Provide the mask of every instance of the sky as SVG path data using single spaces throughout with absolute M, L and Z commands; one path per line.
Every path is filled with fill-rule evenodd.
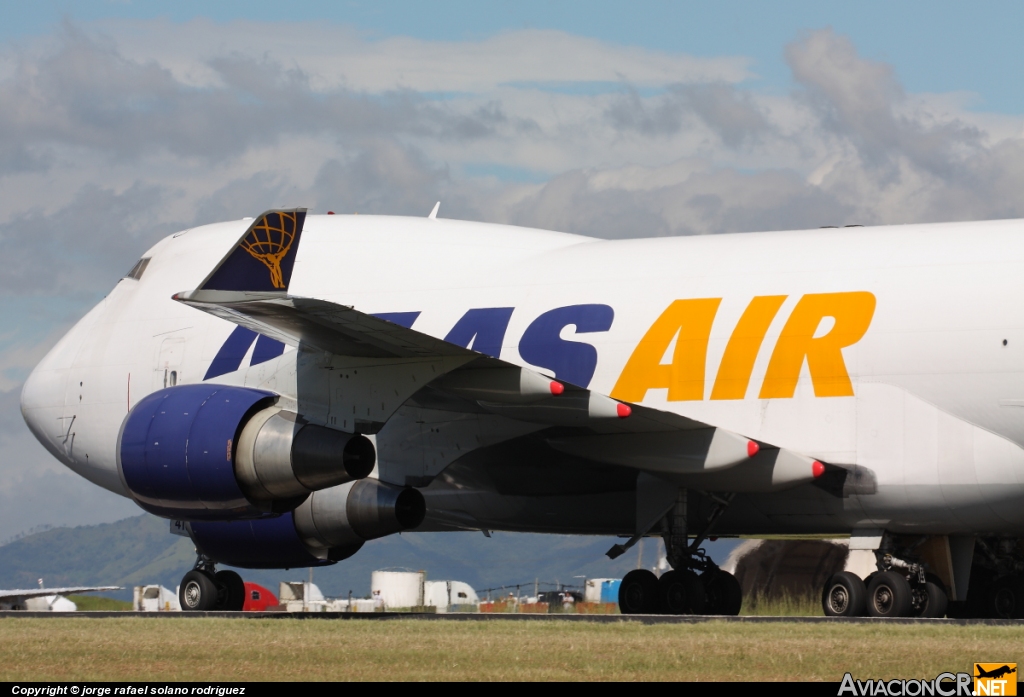
M 133 504 L 82 481 L 53 460 L 29 434 L 17 407 L 22 383 L 38 359 L 161 237 L 192 226 L 247 216 L 274 206 L 424 216 L 439 199 L 441 217 L 516 224 L 608 238 L 703 234 L 856 224 L 871 225 L 1024 217 L 1024 86 L 1014 66 L 1024 65 L 1024 5 L 1019 3 L 885 2 L 432 2 L 148 2 L 83 0 L 6 4 L 0 24 L 0 244 L 6 261 L 0 285 L 0 541 L 39 526 L 106 522 L 137 513 Z

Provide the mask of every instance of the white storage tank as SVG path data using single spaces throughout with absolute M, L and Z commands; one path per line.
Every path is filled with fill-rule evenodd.
M 391 570 L 379 570 L 371 573 L 371 593 L 374 597 L 379 593 L 383 600 L 385 610 L 416 607 L 424 605 L 424 587 L 425 571 Z
M 456 606 L 465 605 L 479 605 L 479 600 L 476 593 L 469 584 L 458 581 L 424 581 L 424 605 L 436 607 L 438 613 L 443 613 Z

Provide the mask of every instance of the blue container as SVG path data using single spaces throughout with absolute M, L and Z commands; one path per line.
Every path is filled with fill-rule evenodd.
M 603 581 L 601 586 L 600 601 L 603 603 L 618 603 L 618 594 L 621 583 L 621 579 L 617 579 L 613 580 L 607 580 Z

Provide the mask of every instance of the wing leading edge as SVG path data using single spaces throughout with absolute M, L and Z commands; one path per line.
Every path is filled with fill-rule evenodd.
M 174 299 L 292 346 L 307 346 L 340 356 L 383 359 L 457 359 L 448 374 L 437 379 L 435 387 L 473 398 L 482 409 L 505 418 L 548 426 L 588 429 L 588 434 L 553 437 L 548 442 L 557 450 L 598 462 L 620 465 L 676 479 L 701 488 L 732 491 L 758 491 L 777 490 L 815 479 L 824 469 L 815 460 L 711 425 L 641 405 L 618 402 L 605 395 L 547 378 L 540 374 L 335 303 L 315 299 L 272 294 L 208 291 L 175 294 Z M 500 391 L 487 384 L 503 371 L 516 375 L 525 389 Z M 554 383 L 559 386 L 557 393 L 536 388 Z M 523 397 L 532 388 L 534 399 Z
M 562 431 L 547 441 L 556 450 L 597 462 L 625 466 L 672 480 L 689 487 L 722 491 L 773 491 L 812 480 L 824 473 L 824 467 L 812 458 L 669 412 L 620 401 L 477 352 L 338 303 L 289 295 L 287 287 L 305 216 L 305 208 L 265 212 L 253 224 L 197 290 L 175 294 L 173 299 L 291 346 L 316 349 L 338 357 L 372 361 L 382 368 L 376 379 L 393 380 L 395 366 L 418 361 L 432 365 L 432 386 L 472 401 L 483 410 L 505 418 Z M 404 398 L 389 409 L 388 418 L 397 410 Z

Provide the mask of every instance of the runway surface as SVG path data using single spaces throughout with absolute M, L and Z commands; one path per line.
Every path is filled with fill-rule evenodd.
M 663 615 L 614 615 L 505 613 L 414 613 L 392 612 L 383 613 L 311 612 L 126 612 L 119 611 L 101 612 L 52 612 L 0 611 L 0 619 L 13 618 L 86 619 L 131 618 L 166 619 L 217 618 L 255 620 L 311 619 L 322 620 L 388 621 L 407 619 L 426 621 L 442 620 L 471 622 L 501 620 L 523 622 L 568 622 L 601 623 L 636 622 L 644 624 L 697 624 L 709 622 L 719 622 L 749 624 L 780 623 L 815 624 L 893 624 L 1023 626 L 1024 620 L 979 619 L 863 618 L 769 616 Z

